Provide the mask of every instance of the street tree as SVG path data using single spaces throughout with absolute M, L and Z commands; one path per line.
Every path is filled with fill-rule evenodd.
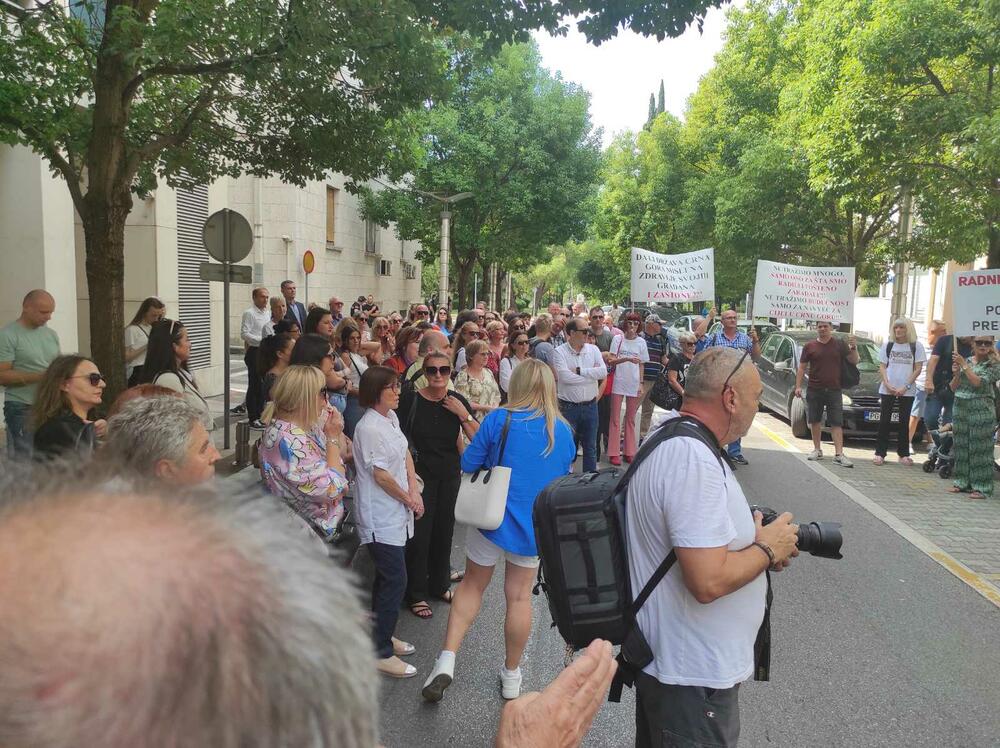
M 207 182 L 224 175 L 273 175 L 297 184 L 335 170 L 362 181 L 377 174 L 400 175 L 413 151 L 412 113 L 440 93 L 448 60 L 440 38 L 457 30 L 480 35 L 494 48 L 538 28 L 565 34 L 561 19 L 579 15 L 578 27 L 594 44 L 613 37 L 624 27 L 660 37 L 677 35 L 715 3 L 704 0 L 679 0 L 654 4 L 630 0 L 610 6 L 596 0 L 565 0 L 561 2 L 396 0 L 363 0 L 347 5 L 329 0 L 75 0 L 70 3 L 42 0 L 35 3 L 2 2 L 0 13 L 0 142 L 30 146 L 65 180 L 83 227 L 89 297 L 103 301 L 90 307 L 92 354 L 116 391 L 123 386 L 123 286 L 125 225 L 134 192 L 150 190 L 158 176 L 173 184 Z

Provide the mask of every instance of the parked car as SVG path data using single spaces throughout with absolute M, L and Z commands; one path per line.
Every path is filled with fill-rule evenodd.
M 790 421 L 794 436 L 807 439 L 810 435 L 806 417 L 805 399 L 794 397 L 796 373 L 803 346 L 817 336 L 811 331 L 777 331 L 772 333 L 762 345 L 761 355 L 757 363 L 763 385 L 761 405 Z M 880 401 L 878 390 L 880 382 L 878 349 L 874 341 L 858 336 L 860 384 L 843 393 L 844 431 L 846 435 L 875 437 L 880 416 Z M 847 338 L 845 333 L 833 333 L 839 339 Z M 808 377 L 807 373 L 803 382 L 803 391 L 807 387 Z M 898 412 L 893 412 L 893 422 L 898 422 Z M 824 432 L 829 427 L 824 423 Z
M 666 325 L 670 325 L 675 320 L 681 316 L 681 312 L 672 306 L 667 304 L 653 303 L 649 304 L 640 302 L 635 304 L 635 310 L 644 318 L 651 313 L 655 313 Z
M 672 322 L 671 327 L 681 332 L 693 332 L 695 320 L 699 315 L 692 315 L 683 315 Z
M 742 332 L 747 333 L 752 325 L 757 331 L 762 344 L 771 334 L 779 330 L 777 326 L 768 322 L 752 321 L 744 319 L 738 321 L 737 326 Z M 711 335 L 722 330 L 722 325 L 720 320 L 711 325 L 706 334 Z

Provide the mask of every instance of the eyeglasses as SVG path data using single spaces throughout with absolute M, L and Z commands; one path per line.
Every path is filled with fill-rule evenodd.
M 428 310 L 418 310 L 416 311 L 415 312 L 415 316 L 429 316 L 429 313 L 430 314 Z
M 82 375 L 75 375 L 68 378 L 79 378 L 88 379 L 90 386 L 97 386 L 101 382 L 106 382 L 105 378 L 101 373 L 93 373 Z
M 729 384 L 734 375 L 738 372 L 744 362 L 750 353 L 750 349 L 745 349 L 737 364 L 727 377 L 722 387 L 723 394 L 729 386 Z
M 684 346 L 694 346 L 697 344 L 694 342 L 683 341 L 682 344 Z
M 438 376 L 436 375 L 446 376 L 450 375 L 452 366 L 446 365 L 444 366 L 436 367 L 432 366 L 424 368 L 424 371 L 427 376 Z
M 530 342 L 526 339 L 521 339 L 523 340 L 517 340 L 515 341 L 515 345 L 526 345 Z
M 383 390 L 391 390 L 395 392 L 399 392 L 401 388 L 399 382 L 393 382 L 393 383 L 383 388 Z
M 975 345 L 978 345 L 989 346 L 993 345 L 994 341 L 990 340 L 975 340 Z

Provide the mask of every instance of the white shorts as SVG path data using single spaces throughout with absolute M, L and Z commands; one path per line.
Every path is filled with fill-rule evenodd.
M 469 560 L 481 566 L 488 567 L 494 567 L 500 560 L 504 559 L 514 565 L 526 568 L 537 568 L 539 564 L 539 557 L 518 555 L 507 551 L 494 543 L 483 535 L 477 528 L 469 526 L 466 537 L 466 555 Z

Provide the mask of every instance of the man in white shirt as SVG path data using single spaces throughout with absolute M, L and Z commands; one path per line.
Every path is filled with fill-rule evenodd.
M 626 505 L 631 589 L 641 590 L 672 549 L 678 558 L 638 613 L 637 621 L 654 658 L 637 676 L 636 746 L 683 745 L 736 746 L 739 735 L 738 686 L 754 672 L 754 643 L 765 612 L 765 569 L 781 570 L 796 553 L 796 529 L 788 512 L 763 528 L 759 514 L 753 515 L 729 465 L 720 458 L 721 446 L 747 433 L 752 422 L 762 388 L 760 377 L 747 353 L 719 346 L 697 356 L 687 371 L 682 415 L 697 419 L 718 446 L 713 450 L 695 436 L 678 435 L 659 444 L 639 466 L 629 486 Z
M 264 428 L 259 419 L 264 405 L 262 399 L 262 384 L 260 374 L 257 370 L 258 349 L 262 338 L 265 325 L 271 320 L 271 314 L 268 308 L 269 291 L 265 288 L 257 287 L 252 292 L 253 305 L 243 312 L 241 323 L 241 337 L 245 345 L 245 353 L 244 360 L 247 368 L 248 380 L 248 387 L 246 395 L 246 406 L 248 418 L 253 428 Z
M 598 416 L 597 397 L 597 382 L 608 377 L 608 371 L 598 347 L 586 343 L 587 322 L 572 317 L 566 324 L 566 334 L 570 340 L 554 349 L 553 364 L 556 374 L 560 411 L 573 429 L 577 440 L 583 446 L 583 470 L 588 473 L 597 469 L 596 453 Z

